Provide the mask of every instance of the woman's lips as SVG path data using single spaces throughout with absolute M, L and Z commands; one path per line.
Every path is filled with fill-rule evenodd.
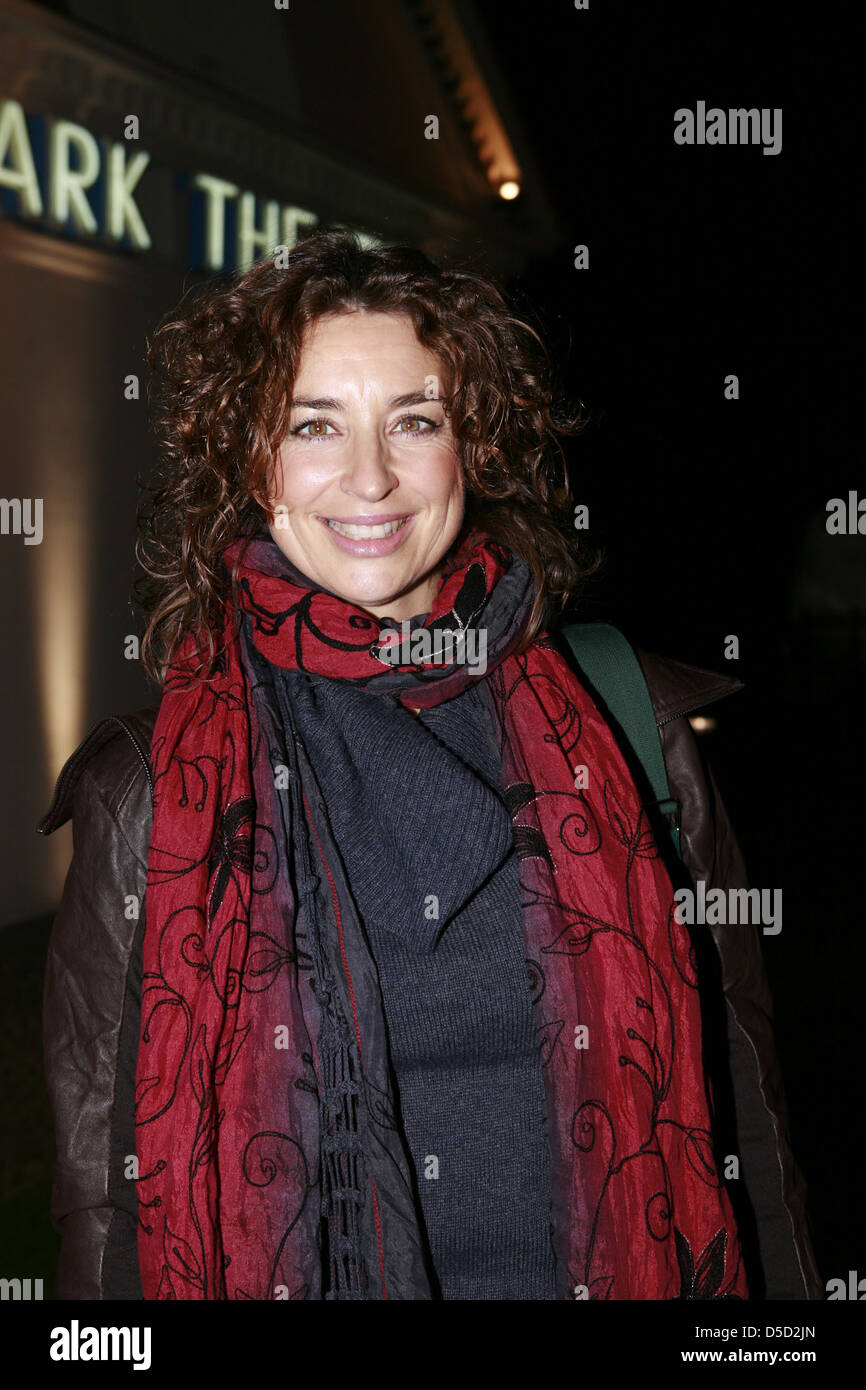
M 409 514 L 404 523 L 393 534 L 380 538 L 351 538 L 341 534 L 329 525 L 329 518 L 323 517 L 318 518 L 332 540 L 343 551 L 357 557 L 377 557 L 390 554 L 402 544 L 407 533 L 413 525 L 415 514 Z M 383 517 L 377 524 L 382 524 L 394 518 Z M 339 522 L 342 518 L 333 518 Z

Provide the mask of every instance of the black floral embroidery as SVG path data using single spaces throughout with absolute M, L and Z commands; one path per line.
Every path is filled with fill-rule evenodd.
M 684 1300 L 740 1300 L 740 1296 L 734 1293 L 721 1291 L 725 1270 L 725 1255 L 727 1243 L 727 1232 L 724 1228 L 720 1229 L 702 1251 L 695 1265 L 689 1241 L 676 1226 L 674 1230 L 677 1256 L 681 1278 L 681 1290 L 678 1298 Z

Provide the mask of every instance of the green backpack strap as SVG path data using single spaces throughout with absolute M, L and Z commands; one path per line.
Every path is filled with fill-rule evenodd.
M 568 624 L 560 631 L 571 647 L 581 668 L 618 723 L 648 777 L 656 803 L 665 818 L 675 813 L 676 821 L 670 828 L 677 855 L 681 857 L 680 830 L 680 802 L 671 796 L 660 736 L 648 687 L 638 658 L 628 639 L 614 626 L 604 623 Z

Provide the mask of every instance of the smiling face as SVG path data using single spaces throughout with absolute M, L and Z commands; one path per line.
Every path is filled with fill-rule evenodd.
M 446 383 L 439 359 L 419 343 L 409 316 L 361 310 L 330 315 L 316 321 L 304 336 L 288 425 L 271 481 L 271 536 L 290 561 L 316 583 L 378 617 L 390 616 L 398 621 L 430 610 L 439 582 L 441 563 L 461 531 L 464 511 L 463 470 L 441 399 Z

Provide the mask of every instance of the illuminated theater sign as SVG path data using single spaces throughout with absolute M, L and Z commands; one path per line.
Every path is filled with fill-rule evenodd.
M 150 153 L 138 147 L 138 120 L 134 115 L 124 118 L 122 140 L 98 139 L 81 124 L 53 117 L 27 116 L 18 101 L 0 100 L 0 204 L 6 216 L 33 223 L 48 232 L 138 253 L 159 250 L 163 255 L 215 273 L 247 268 L 261 255 L 282 244 L 291 248 L 304 230 L 318 223 L 318 216 L 307 208 L 257 196 L 255 192 L 209 173 L 172 171 L 152 165 Z M 160 245 L 155 247 L 148 221 L 160 227 Z M 378 238 L 359 231 L 363 244 L 377 244 Z

